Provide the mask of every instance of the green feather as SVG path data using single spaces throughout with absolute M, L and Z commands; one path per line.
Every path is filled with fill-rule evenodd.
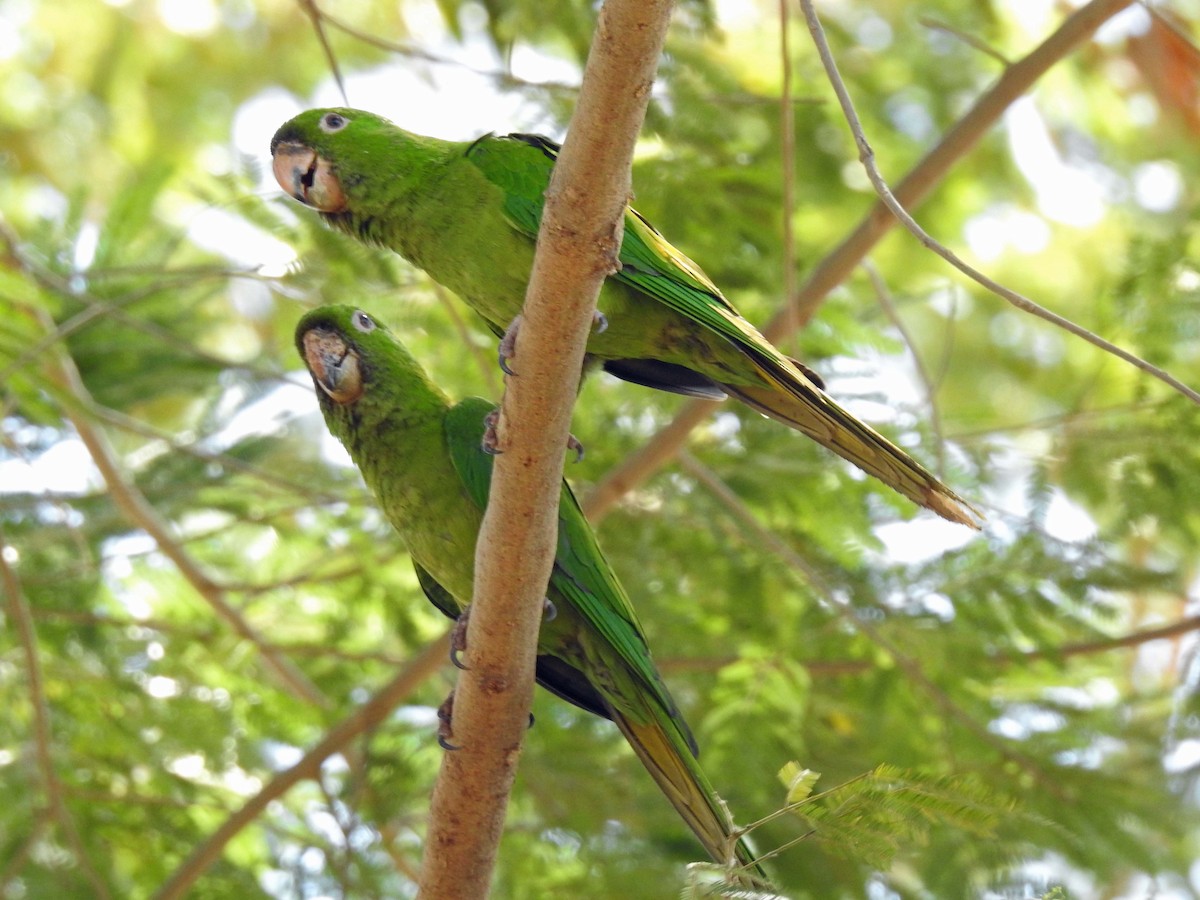
M 472 595 L 475 543 L 489 491 L 493 460 L 481 447 L 485 418 L 494 406 L 475 397 L 452 406 L 396 339 L 362 311 L 335 305 L 308 312 L 297 325 L 296 345 L 310 370 L 329 430 L 346 446 L 388 519 L 406 542 L 424 592 L 438 609 L 452 617 L 463 612 Z M 735 861 L 761 874 L 745 841 L 733 838 L 730 817 L 698 763 L 696 743 L 652 660 L 644 633 L 628 597 L 603 554 L 574 496 L 564 482 L 559 507 L 557 552 L 547 592 L 557 615 L 544 621 L 538 637 L 538 682 L 563 698 L 615 722 L 667 796 L 716 862 Z
M 530 135 L 484 136 L 473 142 L 446 142 L 412 134 L 373 114 L 351 109 L 309 110 L 280 127 L 271 144 L 277 180 L 297 199 L 319 209 L 330 224 L 362 240 L 397 251 L 468 303 L 498 334 L 504 331 L 522 308 L 544 202 L 558 147 L 547 139 Z M 670 244 L 634 210 L 629 209 L 619 256 L 622 268 L 605 282 L 597 304 L 610 326 L 590 336 L 587 355 L 621 378 L 669 391 L 704 396 L 729 395 L 813 438 L 912 500 L 953 521 L 976 527 L 975 511 L 912 458 L 832 400 L 806 370 L 775 348 L 734 308 L 698 266 Z

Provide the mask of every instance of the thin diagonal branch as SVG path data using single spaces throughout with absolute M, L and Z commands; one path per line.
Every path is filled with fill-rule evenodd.
M 299 5 L 309 17 L 311 21 L 342 98 L 346 105 L 350 105 L 341 69 L 328 37 L 323 20 L 323 14 L 314 0 L 298 0 Z
M 934 448 L 937 460 L 936 471 L 940 478 L 945 476 L 945 458 L 944 437 L 940 412 L 936 397 L 936 389 L 912 336 L 899 314 L 886 283 L 877 269 L 870 260 L 864 259 L 862 265 L 868 276 L 879 304 L 885 315 L 900 334 L 911 355 L 919 378 L 925 390 L 925 398 L 929 412 L 930 427 L 934 435 Z
M 291 492 L 300 494 L 310 502 L 327 504 L 345 502 L 344 494 L 317 491 L 311 482 L 302 484 L 274 471 L 247 462 L 226 452 L 204 450 L 199 444 L 206 436 L 191 440 L 182 440 L 176 435 L 114 409 L 104 406 L 93 400 L 85 409 L 88 415 L 126 432 L 165 443 L 172 451 L 206 462 L 216 463 L 226 469 L 240 472 L 251 476 L 266 484 Z
M 841 77 L 811 0 L 800 0 L 809 29 L 828 77 L 855 140 L 860 159 L 876 192 L 887 208 L 924 247 L 939 256 L 968 277 L 1020 310 L 1057 326 L 1161 381 L 1200 406 L 1200 393 L 1161 368 L 1103 338 L 1069 319 L 1042 306 L 1031 299 L 997 282 L 968 264 L 948 248 L 929 235 L 914 219 L 892 192 L 880 172 L 847 88 Z
M 1054 33 L 1022 59 L 1009 68 L 895 187 L 895 195 L 908 209 L 916 208 L 953 168 L 978 143 L 1014 101 L 1026 92 L 1047 70 L 1088 40 L 1104 22 L 1131 4 L 1134 0 L 1094 0 L 1068 17 Z M 770 340 L 781 341 L 790 336 L 789 328 L 805 326 L 826 296 L 847 278 L 897 221 L 881 200 L 872 208 L 855 229 L 814 268 L 791 301 L 796 314 L 782 308 L 762 331 Z M 698 400 L 687 403 L 672 421 L 623 462 L 604 476 L 585 500 L 584 507 L 593 523 L 603 517 L 623 494 L 639 485 L 675 457 L 693 428 L 706 418 L 717 404 Z
M 364 704 L 336 726 L 292 767 L 276 776 L 232 815 L 184 861 L 154 895 L 153 900 L 175 900 L 184 896 L 190 888 L 219 857 L 230 840 L 262 815 L 269 803 L 280 798 L 301 781 L 318 778 L 323 761 L 342 750 L 353 740 L 379 724 L 422 683 L 444 665 L 449 653 L 449 632 L 427 645 L 389 682 L 381 688 Z
M 0 896 L 10 896 L 16 892 L 10 892 L 9 885 L 20 873 L 31 856 L 34 849 L 40 842 L 45 831 L 52 823 L 54 812 L 46 807 L 34 812 L 32 825 L 6 861 L 0 873 Z
M 37 650 L 37 638 L 32 616 L 18 577 L 10 562 L 10 545 L 0 531 L 0 582 L 8 599 L 8 613 L 14 623 L 23 652 L 31 704 L 33 709 L 34 744 L 38 768 L 47 797 L 49 807 L 75 857 L 80 868 L 97 897 L 106 900 L 111 896 L 104 882 L 93 866 L 86 852 L 76 824 L 65 802 L 63 787 L 57 776 L 52 756 L 52 736 L 51 715 L 44 689 L 41 665 Z
M 795 113 L 792 92 L 792 68 L 790 42 L 790 0 L 778 0 L 779 12 L 781 81 L 780 104 L 780 143 L 782 170 L 782 218 L 783 278 L 784 296 L 790 298 L 795 294 L 796 286 L 794 221 L 795 209 Z M 799 327 L 797 322 L 791 320 L 787 326 L 790 332 L 796 332 Z M 785 308 L 794 320 L 794 306 L 789 303 Z
M 1012 63 L 1003 53 L 980 38 L 962 30 L 932 16 L 918 16 L 917 22 L 928 29 L 950 35 L 965 44 L 997 61 L 1007 68 Z

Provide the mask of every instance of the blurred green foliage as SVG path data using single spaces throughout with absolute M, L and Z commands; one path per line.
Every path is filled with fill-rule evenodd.
M 0 897 L 148 897 L 243 803 L 353 711 L 447 625 L 421 596 L 403 550 L 325 434 L 291 340 L 301 310 L 328 301 L 359 303 L 388 321 L 451 394 L 496 396 L 493 338 L 465 310 L 395 256 L 363 249 L 326 230 L 264 180 L 267 147 L 238 145 L 238 128 L 268 135 L 290 112 L 334 97 L 329 65 L 304 6 L 285 0 L 0 0 L 0 529 L 4 601 L 0 650 Z M 1005 306 L 895 232 L 871 256 L 914 343 L 902 339 L 861 271 L 834 292 L 793 344 L 842 398 L 931 463 L 944 450 L 947 481 L 989 515 L 981 536 L 945 529 L 785 428 L 728 407 L 693 432 L 688 454 L 630 492 L 598 525 L 602 542 L 640 610 L 658 661 L 700 739 L 706 770 L 743 824 L 780 811 L 787 789 L 775 774 L 791 759 L 822 774 L 809 799 L 754 832 L 788 898 L 1038 896 L 1061 884 L 1070 896 L 1195 896 L 1197 713 L 1188 625 L 1197 597 L 1200 417 L 1195 406 L 1111 357 Z M 1088 44 L 1052 69 L 1028 99 L 1051 152 L 1038 174 L 1027 159 L 1040 134 L 1010 115 L 942 179 L 917 216 L 936 237 L 981 258 L 988 273 L 1194 384 L 1198 383 L 1197 144 L 1186 114 L 1145 65 L 1146 49 L 1189 60 L 1143 13 L 1131 29 Z M 760 323 L 780 308 L 786 265 L 803 279 L 871 205 L 848 134 L 798 17 L 792 23 L 796 159 L 782 165 L 777 5 L 681 2 L 634 173 L 638 207 Z M 189 897 L 412 897 L 437 750 L 432 711 L 453 684 L 448 666 L 237 834 Z M 496 897 L 664 897 L 711 888 L 698 848 L 610 725 L 539 695 L 496 872 Z M 1031 4 L 848 2 L 821 5 L 831 41 L 885 175 L 894 183 L 1002 71 L 996 54 L 1016 61 L 1060 23 Z M 469 70 L 528 121 L 562 134 L 574 99 L 571 79 L 539 84 L 529 60 L 578 74 L 593 29 L 593 4 L 503 0 L 378 3 L 353 0 L 324 25 L 356 104 L 382 64 L 430 83 Z M 589 456 L 567 472 L 581 495 L 667 423 L 682 401 L 599 377 L 584 387 L 573 425 Z M 1047 178 L 1082 178 L 1099 211 L 1070 225 L 1046 215 Z M 795 247 L 781 244 L 785 169 L 796 177 Z M 270 652 L 296 667 L 322 704 L 269 665 Z M 166 522 L 170 547 L 153 540 L 144 510 Z M 339 22 L 397 45 L 387 50 L 336 27 Z M 212 606 L 215 595 L 246 624 L 240 633 Z M 932 400 L 913 372 L 912 353 L 924 360 Z M 712 488 L 716 478 L 738 496 L 735 511 Z M 1151 643 L 1140 632 L 1183 621 Z M 495 127 L 456 120 L 459 134 Z M 1182 3 L 1184 33 L 1200 11 Z

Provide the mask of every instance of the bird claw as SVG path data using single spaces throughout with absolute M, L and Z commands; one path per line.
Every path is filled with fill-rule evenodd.
M 486 414 L 484 421 L 484 431 L 481 441 L 481 450 L 490 455 L 498 455 L 503 452 L 499 448 L 499 437 L 497 428 L 500 416 L 499 407 Z
M 572 434 L 568 434 L 567 445 L 567 449 L 575 452 L 575 457 L 574 462 L 578 464 L 584 457 L 584 447 L 580 441 Z
M 557 615 L 557 609 L 553 602 L 548 597 L 543 599 L 543 608 L 542 617 L 543 623 L 553 622 Z
M 508 326 L 498 345 L 499 366 L 505 375 L 516 376 L 515 372 L 508 366 L 507 361 L 515 357 L 517 335 L 519 331 L 522 315 L 517 315 Z
M 460 655 L 466 648 L 467 644 L 466 640 L 469 617 L 469 605 L 458 617 L 450 635 L 450 660 L 455 667 L 466 672 L 468 668 L 461 660 Z
M 498 364 L 504 375 L 517 376 L 509 366 L 507 361 L 515 357 L 517 334 L 519 333 L 522 316 L 518 315 L 512 321 L 501 338 L 498 347 Z M 592 330 L 594 334 L 600 334 L 605 332 L 609 325 L 607 317 L 598 309 L 593 311 Z
M 437 743 L 443 750 L 452 751 L 460 750 L 462 746 L 449 743 L 453 735 L 452 722 L 452 716 L 454 692 L 452 691 L 437 709 L 437 717 L 439 721 L 437 735 Z
M 500 412 L 498 408 L 488 413 L 484 419 L 484 430 L 481 440 L 481 449 L 489 455 L 498 455 L 503 452 L 499 447 L 498 425 L 500 417 Z M 575 453 L 574 462 L 579 463 L 584 457 L 585 453 L 583 444 L 574 435 L 568 434 L 567 449 Z

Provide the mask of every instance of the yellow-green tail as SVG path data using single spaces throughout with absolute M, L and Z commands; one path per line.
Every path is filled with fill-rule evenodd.
M 730 816 L 695 759 L 688 754 L 687 759 L 660 724 L 653 721 L 643 724 L 633 722 L 619 714 L 614 714 L 613 719 L 660 788 L 703 845 L 716 863 L 738 871 L 735 877 L 739 882 L 749 885 L 766 884 L 766 876 L 745 840 L 733 835 L 734 827 Z
M 760 367 L 759 371 L 770 384 L 759 387 L 736 384 L 721 384 L 725 391 L 753 408 L 802 432 L 918 504 L 951 521 L 978 529 L 980 514 L 907 454 L 841 407 L 820 390 L 799 380 L 788 378 L 790 371 L 773 372 L 773 367 Z

